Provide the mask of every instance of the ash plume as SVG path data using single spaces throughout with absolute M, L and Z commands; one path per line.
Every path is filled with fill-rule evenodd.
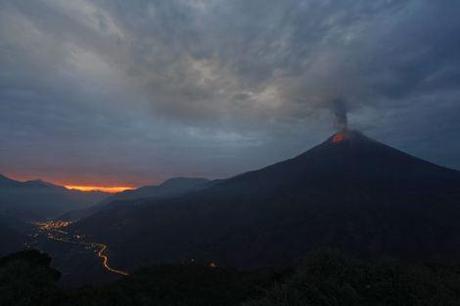
M 334 126 L 338 131 L 347 130 L 348 128 L 347 107 L 346 101 L 342 98 L 337 98 L 333 100 L 332 101 L 332 110 L 335 116 L 335 121 Z

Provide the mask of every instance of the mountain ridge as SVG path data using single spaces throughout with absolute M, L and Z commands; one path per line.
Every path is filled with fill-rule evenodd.
M 185 177 L 173 177 L 157 185 L 146 185 L 133 190 L 124 191 L 107 197 L 95 205 L 87 208 L 71 211 L 59 216 L 59 219 L 70 221 L 76 221 L 90 216 L 103 210 L 109 209 L 121 205 L 130 205 L 143 200 L 160 199 L 180 196 L 189 192 L 197 191 L 208 187 L 215 182 L 205 178 Z
M 319 247 L 335 247 L 361 255 L 385 255 L 403 258 L 438 260 L 444 258 L 454 259 L 460 252 L 460 226 L 457 221 L 460 216 L 460 175 L 458 171 L 438 166 L 373 140 L 357 132 L 349 131 L 337 139 L 336 134 L 309 150 L 291 159 L 220 181 L 206 189 L 172 199 L 148 200 L 133 207 L 124 207 L 117 210 L 93 215 L 75 224 L 73 229 L 92 236 L 111 245 L 116 264 L 130 268 L 146 262 L 158 263 L 182 261 L 187 258 L 212 259 L 222 264 L 242 268 L 251 268 L 283 264 L 294 261 L 310 250 Z
M 33 221 L 44 220 L 56 217 L 63 213 L 73 209 L 87 207 L 92 205 L 108 195 L 101 192 L 82 192 L 68 189 L 62 186 L 56 185 L 39 179 L 26 181 L 22 182 L 0 175 L 0 215 L 11 216 L 26 221 Z
M 203 188 L 209 183 L 212 182 L 208 179 L 199 177 L 174 177 L 169 179 L 168 179 L 157 185 L 145 185 L 133 190 L 129 190 L 118 193 L 105 199 L 104 202 L 109 202 L 123 200 L 130 200 L 153 197 L 166 197 L 174 195 L 178 195 Z

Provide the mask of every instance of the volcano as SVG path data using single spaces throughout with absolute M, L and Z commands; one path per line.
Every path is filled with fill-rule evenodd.
M 451 261 L 456 259 L 460 252 L 460 173 L 417 158 L 369 138 L 357 131 L 344 130 L 326 139 L 323 143 L 296 157 L 267 167 L 213 183 L 206 189 L 167 199 L 147 199 L 135 201 L 137 205 L 123 205 L 102 211 L 75 224 L 73 229 L 110 244 L 116 264 L 130 269 L 149 263 L 162 263 L 182 261 L 192 258 L 240 268 L 253 268 L 289 264 L 297 261 L 310 251 L 322 247 L 331 247 L 361 256 L 386 256 L 407 260 Z

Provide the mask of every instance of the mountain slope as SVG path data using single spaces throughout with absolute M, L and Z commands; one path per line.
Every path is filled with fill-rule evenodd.
M 107 198 L 102 202 L 107 203 L 115 201 L 142 199 L 145 198 L 164 198 L 174 196 L 178 196 L 189 192 L 196 191 L 206 188 L 210 182 L 208 179 L 202 178 L 175 177 L 167 180 L 158 185 L 144 186 L 134 190 L 129 190 L 119 193 Z
M 103 199 L 108 194 L 97 192 L 82 192 L 73 190 L 69 190 L 61 186 L 54 185 L 40 180 L 21 182 L 10 179 L 4 176 L 0 176 L 0 215 L 14 217 L 26 221 L 36 221 L 54 217 L 71 210 L 90 206 Z
M 136 201 L 148 199 L 161 199 L 180 196 L 190 192 L 198 191 L 206 188 L 212 185 L 214 182 L 204 178 L 193 178 L 177 177 L 169 179 L 158 185 L 150 185 L 141 187 L 137 189 L 121 192 L 108 197 L 104 199 L 96 205 L 86 208 L 69 212 L 59 217 L 60 219 L 74 221 L 85 218 L 102 210 L 107 209 L 111 209 L 115 206 L 129 204 Z
M 294 261 L 311 249 L 324 246 L 332 246 L 363 255 L 387 255 L 402 258 L 440 260 L 453 259 L 460 254 L 460 226 L 457 221 L 460 217 L 460 175 L 458 171 L 447 169 L 419 159 L 368 138 L 358 132 L 350 131 L 334 135 L 323 143 L 296 157 L 259 170 L 250 172 L 219 182 L 207 189 L 176 198 L 151 201 L 135 207 L 120 206 L 115 210 L 98 213 L 74 225 L 74 229 L 109 243 L 116 263 L 129 268 L 150 262 L 173 262 L 194 258 L 198 260 L 215 260 L 220 264 L 248 268 L 284 264 Z
M 0 256 L 1 256 L 17 251 L 21 250 L 23 248 L 23 244 L 26 238 L 19 233 L 7 227 L 6 227 L 2 224 L 0 224 L 0 241 L 3 241 L 0 245 Z
M 24 242 L 26 241 L 26 235 L 19 230 L 14 228 L 9 224 L 11 220 L 5 220 L 0 217 L 0 256 L 6 255 L 6 254 L 21 250 L 24 246 Z

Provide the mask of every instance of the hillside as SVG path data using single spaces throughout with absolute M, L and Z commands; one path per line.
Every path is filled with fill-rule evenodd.
M 216 182 L 203 178 L 196 178 L 176 177 L 167 180 L 158 185 L 147 185 L 133 190 L 129 190 L 112 195 L 105 198 L 96 205 L 86 208 L 68 212 L 58 218 L 60 219 L 74 221 L 87 217 L 106 209 L 111 209 L 115 206 L 122 205 L 129 205 L 145 199 L 162 199 L 180 196 L 190 192 L 202 190 L 211 186 Z
M 114 195 L 104 199 L 104 203 L 127 200 L 134 200 L 146 198 L 165 198 L 175 196 L 179 196 L 189 192 L 201 190 L 210 185 L 210 180 L 203 178 L 176 177 L 167 180 L 158 185 L 151 185 L 145 186 L 132 190 L 128 190 Z
M 0 305 L 24 305 L 37 306 L 60 305 L 108 305 L 115 306 L 148 305 L 166 306 L 179 305 L 212 306 L 277 306 L 296 305 L 397 306 L 403 305 L 412 306 L 457 305 L 460 300 L 460 277 L 457 271 L 459 266 L 443 266 L 428 264 L 403 264 L 399 262 L 381 261 L 361 261 L 333 252 L 316 252 L 303 259 L 302 263 L 294 269 L 275 271 L 271 270 L 239 271 L 217 268 L 196 264 L 182 264 L 145 267 L 129 276 L 107 285 L 95 287 L 87 286 L 77 289 L 67 289 L 57 284 L 61 271 L 53 269 L 50 265 L 52 259 L 48 255 L 32 250 L 0 258 L 0 278 L 3 290 L 0 300 Z
M 4 176 L 0 176 L 0 216 L 12 217 L 26 221 L 35 221 L 53 218 L 71 210 L 78 209 L 91 206 L 105 198 L 107 194 L 99 192 L 84 192 L 73 190 L 69 190 L 61 186 L 54 185 L 40 180 L 22 182 L 10 179 Z
M 460 253 L 460 172 L 432 164 L 380 143 L 354 131 L 346 131 L 334 135 L 321 144 L 294 158 L 219 182 L 209 188 L 172 199 L 148 200 L 134 207 L 120 205 L 117 209 L 101 212 L 82 220 L 74 225 L 73 229 L 108 244 L 117 266 L 132 268 L 149 263 L 174 262 L 193 259 L 204 261 L 215 260 L 219 265 L 247 268 L 289 264 L 296 261 L 311 249 L 329 246 L 364 256 L 388 256 L 414 260 L 455 260 Z
M 0 257 L 13 252 L 18 251 L 24 248 L 25 235 L 17 231 L 6 225 L 2 222 L 0 222 Z

